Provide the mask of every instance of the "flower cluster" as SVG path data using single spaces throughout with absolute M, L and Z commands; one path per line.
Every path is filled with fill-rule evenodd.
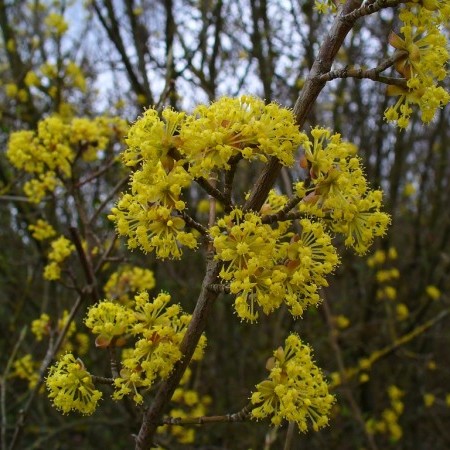
M 192 115 L 187 118 L 180 131 L 181 153 L 188 163 L 190 173 L 194 176 L 208 176 L 216 169 L 229 169 L 229 160 L 238 155 L 248 160 L 260 160 L 266 163 L 269 156 L 276 156 L 284 166 L 292 166 L 294 162 L 294 152 L 307 136 L 299 132 L 292 112 L 273 103 L 267 105 L 260 99 L 250 96 L 242 96 L 238 98 L 224 97 L 210 105 L 199 105 L 194 111 Z
M 270 372 L 268 378 L 257 385 L 256 390 L 251 397 L 251 403 L 255 406 L 251 413 L 253 418 L 258 419 L 269 417 L 274 425 L 278 425 L 284 420 L 296 422 L 301 432 L 307 432 L 309 420 L 315 431 L 328 424 L 330 411 L 335 399 L 328 391 L 328 386 L 320 370 L 314 363 L 311 356 L 311 350 L 309 346 L 303 343 L 297 335 L 292 334 L 286 339 L 284 348 L 280 347 L 274 352 L 274 356 L 268 362 L 266 366 Z
M 56 232 L 50 224 L 42 219 L 38 219 L 37 224 L 31 224 L 27 227 L 32 233 L 33 238 L 39 241 L 42 241 L 50 238 L 56 235 Z
M 151 270 L 138 267 L 133 267 L 125 266 L 113 273 L 109 278 L 104 287 L 104 291 L 107 298 L 126 304 L 131 301 L 133 295 L 141 291 L 154 289 L 155 285 L 155 280 L 153 272 Z
M 27 354 L 22 357 L 15 360 L 12 366 L 12 370 L 9 377 L 19 378 L 28 382 L 28 387 L 31 391 L 37 384 L 39 380 L 39 371 L 40 363 L 34 360 L 32 354 Z
M 400 30 L 401 36 L 391 31 L 389 42 L 396 50 L 397 61 L 394 68 L 406 79 L 406 87 L 392 85 L 388 87 L 387 94 L 399 97 L 395 105 L 388 108 L 385 113 L 386 120 L 396 121 L 400 128 L 406 128 L 413 110 L 411 105 L 416 105 L 420 108 L 422 121 L 426 123 L 430 122 L 433 118 L 437 109 L 444 106 L 450 102 L 450 94 L 442 87 L 438 86 L 438 82 L 443 80 L 447 74 L 446 66 L 449 60 L 448 43 L 446 36 L 438 29 L 450 21 L 450 9 L 447 2 L 436 0 L 421 2 L 416 1 L 408 3 L 400 12 L 399 17 L 402 23 Z
M 120 119 L 101 117 L 91 120 L 83 118 L 76 119 L 66 122 L 59 116 L 51 116 L 39 122 L 37 131 L 20 131 L 12 133 L 9 140 L 6 154 L 13 166 L 30 174 L 31 178 L 24 184 L 24 191 L 31 201 L 38 203 L 42 201 L 45 196 L 53 191 L 71 176 L 73 163 L 80 155 L 83 160 L 88 162 L 97 158 L 100 151 L 105 149 L 110 143 L 121 138 L 125 129 L 125 122 Z
M 182 419 L 188 417 L 201 417 L 205 415 L 208 406 L 211 402 L 211 398 L 206 395 L 201 395 L 195 390 L 188 387 L 193 372 L 188 368 L 184 374 L 178 388 L 174 391 L 171 401 L 175 406 L 169 411 L 169 417 L 178 418 Z M 181 444 L 193 444 L 195 437 L 195 427 L 191 427 L 184 425 L 165 425 L 157 428 L 158 434 L 169 433 Z
M 391 403 L 390 407 L 383 410 L 380 420 L 371 419 L 366 424 L 367 431 L 372 434 L 379 433 L 388 435 L 393 442 L 396 442 L 402 438 L 403 431 L 398 421 L 404 410 L 404 404 L 401 398 L 404 396 L 404 392 L 394 385 L 388 386 L 388 395 Z
M 182 312 L 181 307 L 177 305 L 167 306 L 171 298 L 169 294 L 161 293 L 151 301 L 147 292 L 141 292 L 135 296 L 133 305 L 126 306 L 110 301 L 103 301 L 90 308 L 85 322 L 87 327 L 97 336 L 96 345 L 101 347 L 125 345 L 127 339 L 135 340 L 134 347 L 125 351 L 120 374 L 114 381 L 115 389 L 113 398 L 118 400 L 132 393 L 135 403 L 143 403 L 143 398 L 139 388 L 149 388 L 157 377 L 166 378 L 172 370 L 173 366 L 181 357 L 179 346 L 190 320 L 190 316 Z M 194 355 L 194 359 L 201 359 L 206 339 L 202 338 Z
M 230 159 L 241 158 L 251 161 L 258 160 L 265 162 L 273 155 L 285 165 L 290 166 L 294 164 L 294 151 L 307 138 L 296 126 L 292 112 L 275 104 L 265 105 L 262 100 L 249 96 L 234 99 L 225 97 L 208 106 L 200 104 L 190 116 L 165 108 L 160 119 L 156 110 L 150 109 L 130 128 L 126 142 L 129 148 L 123 153 L 124 164 L 134 168 L 130 183 L 131 193 L 123 195 L 109 217 L 116 223 L 119 234 L 128 236 L 128 247 L 133 248 L 139 247 L 146 252 L 155 251 L 158 258 L 181 258 L 183 246 L 193 249 L 198 245 L 194 233 L 185 230 L 187 224 L 181 215 L 187 206 L 181 197 L 183 190 L 188 188 L 194 179 L 213 177 L 216 171 L 230 169 Z
M 56 280 L 60 278 L 61 274 L 61 267 L 63 262 L 72 254 L 75 249 L 75 247 L 68 239 L 62 236 L 52 241 L 51 246 L 51 250 L 48 255 L 49 262 L 44 269 L 44 278 L 48 280 Z
M 310 305 L 316 305 L 319 301 L 318 287 L 328 285 L 325 276 L 331 272 L 338 262 L 338 258 L 330 237 L 324 230 L 321 223 L 303 219 L 299 221 L 301 233 L 290 232 L 291 221 L 279 222 L 275 228 L 267 224 L 263 224 L 260 215 L 251 212 L 245 213 L 239 209 L 235 209 L 228 215 L 218 221 L 217 225 L 210 229 L 217 258 L 225 263 L 219 275 L 224 280 L 230 282 L 230 291 L 237 296 L 235 302 L 236 313 L 244 320 L 255 321 L 258 317 L 257 305 L 267 315 L 285 302 L 294 316 L 301 316 L 305 308 Z
M 49 374 L 46 380 L 46 384 L 49 391 L 49 397 L 52 401 L 55 407 L 64 413 L 68 413 L 73 410 L 89 416 L 95 411 L 98 401 L 102 398 L 102 393 L 95 388 L 91 376 L 84 366 L 81 360 L 75 358 L 73 354 L 67 353 L 55 365 L 50 368 Z
M 382 194 L 381 190 L 371 190 L 368 186 L 359 159 L 355 154 L 357 149 L 351 144 L 342 141 L 339 134 L 332 134 L 328 129 L 316 128 L 311 131 L 313 141 L 305 144 L 305 155 L 302 164 L 305 168 L 309 168 L 311 179 L 311 186 L 308 194 L 300 204 L 300 210 L 306 214 L 319 218 L 334 232 L 343 234 L 345 238 L 345 244 L 351 247 L 359 254 L 364 254 L 372 243 L 375 236 L 383 236 L 390 221 L 389 215 L 380 211 L 381 206 Z M 296 184 L 296 191 L 300 194 L 304 194 L 306 190 L 302 181 Z

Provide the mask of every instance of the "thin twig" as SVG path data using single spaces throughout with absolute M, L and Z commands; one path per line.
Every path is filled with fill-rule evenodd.
M 377 0 L 377 1 L 365 4 L 351 12 L 343 16 L 342 16 L 341 20 L 350 24 L 352 24 L 357 20 L 362 17 L 375 13 L 385 8 L 394 7 L 398 6 L 403 3 L 406 3 L 411 0 Z
M 208 229 L 194 219 L 188 214 L 184 211 L 181 211 L 180 214 L 181 216 L 188 226 L 197 230 L 198 231 L 209 240 L 211 240 Z
M 110 358 L 110 362 L 111 372 L 113 379 L 115 379 L 119 377 L 119 364 L 117 359 L 116 348 L 114 345 L 108 345 L 108 350 Z
M 114 378 L 103 377 L 94 375 L 91 375 L 93 382 L 99 384 L 106 384 L 110 385 L 114 384 Z
M 195 180 L 208 194 L 216 199 L 225 205 L 226 203 L 226 199 L 223 192 L 218 189 L 215 187 L 203 177 L 198 177 L 200 178 L 195 178 Z
M 113 189 L 110 193 L 98 207 L 92 217 L 88 220 L 88 225 L 92 225 L 106 205 L 110 202 L 123 187 L 128 181 L 129 177 L 127 176 L 120 180 Z
M 45 356 L 39 368 L 39 378 L 35 386 L 31 392 L 25 405 L 19 412 L 11 442 L 9 446 L 9 450 L 14 450 L 16 447 L 22 434 L 26 419 L 30 411 L 32 404 L 44 381 L 46 373 L 48 369 L 62 345 L 72 322 L 80 307 L 86 297 L 91 294 L 90 290 L 90 286 L 85 286 L 84 295 L 79 296 L 73 306 L 70 312 L 66 322 L 57 339 L 54 345 L 50 343 Z
M 81 180 L 73 185 L 75 188 L 79 188 L 93 180 L 97 179 L 98 178 L 106 172 L 116 163 L 116 160 L 114 157 L 103 166 L 98 170 L 96 172 L 92 173 L 83 180 Z
M 325 293 L 322 294 L 323 300 L 322 304 L 328 328 L 329 328 L 329 338 L 338 367 L 341 379 L 342 380 L 346 380 L 346 369 L 343 358 L 341 349 L 337 339 L 337 331 L 335 327 L 331 311 L 326 298 Z M 358 422 L 366 437 L 369 448 L 373 450 L 377 450 L 377 446 L 375 442 L 372 434 L 367 431 L 364 419 L 357 403 L 353 396 L 351 389 L 347 386 L 344 386 L 343 392 L 347 400 L 354 417 Z
M 100 296 L 99 294 L 94 270 L 92 266 L 92 262 L 84 250 L 78 230 L 74 227 L 70 227 L 69 229 L 75 246 L 85 275 L 86 281 L 88 286 L 91 286 L 92 302 L 94 303 L 99 300 Z
M 381 64 L 374 68 L 369 69 L 365 69 L 354 67 L 347 67 L 334 70 L 320 76 L 319 79 L 325 82 L 340 78 L 347 78 L 368 79 L 390 85 L 394 85 L 406 88 L 406 81 L 404 78 L 388 77 L 382 76 L 379 74 L 393 65 L 400 59 L 404 58 L 407 52 L 400 51 L 402 52 L 397 52 L 391 57 L 382 62 Z
M 252 406 L 251 402 L 240 411 L 236 413 L 231 414 L 211 416 L 189 417 L 182 418 L 180 417 L 167 417 L 157 423 L 157 425 L 199 425 L 215 423 L 229 423 L 242 422 L 247 420 L 250 416 Z
M 288 428 L 287 430 L 286 437 L 283 450 L 291 450 L 293 441 L 294 433 L 296 426 L 295 422 L 289 422 Z
M 28 327 L 24 326 L 21 331 L 17 340 L 9 357 L 7 362 L 6 367 L 0 380 L 1 384 L 1 389 L 0 393 L 1 397 L 1 417 L 2 415 L 1 424 L 1 439 L 2 447 L 0 448 L 6 449 L 6 432 L 7 426 L 6 403 L 6 380 L 8 376 L 13 362 L 15 358 L 20 346 L 26 335 L 27 328 Z
M 216 283 L 208 286 L 208 289 L 213 292 L 218 293 L 222 293 L 229 294 L 230 292 L 230 286 L 225 284 L 222 284 Z
M 225 199 L 224 208 L 225 212 L 229 212 L 233 209 L 232 200 L 232 189 L 234 177 L 236 172 L 239 161 L 242 159 L 242 154 L 240 153 L 232 157 L 229 161 L 230 169 L 225 172 L 224 181 L 224 195 Z
M 267 215 L 262 218 L 262 223 L 270 224 L 281 220 L 284 220 L 288 217 L 288 213 L 303 199 L 297 195 L 292 197 L 280 211 L 276 213 L 271 215 Z M 287 219 L 290 220 L 292 219 Z

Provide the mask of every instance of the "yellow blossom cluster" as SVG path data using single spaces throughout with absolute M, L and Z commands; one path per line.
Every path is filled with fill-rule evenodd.
M 10 378 L 17 378 L 25 380 L 28 382 L 28 387 L 30 390 L 34 388 L 39 380 L 39 369 L 40 363 L 34 360 L 32 354 L 27 354 L 22 357 L 15 360 L 12 366 L 12 370 L 10 374 Z
M 184 374 L 178 388 L 175 391 L 170 402 L 175 405 L 169 412 L 168 416 L 181 419 L 189 417 L 201 417 L 205 415 L 209 404 L 211 403 L 211 397 L 204 395 L 200 395 L 195 389 L 189 389 L 188 385 L 192 376 L 192 372 L 189 367 Z M 169 433 L 181 444 L 193 444 L 195 437 L 195 428 L 184 425 L 165 425 L 157 428 L 158 434 Z
M 386 251 L 379 249 L 374 254 L 367 258 L 367 264 L 371 269 L 376 269 L 375 278 L 378 285 L 376 297 L 379 300 L 387 299 L 393 301 L 397 299 L 397 290 L 394 282 L 400 278 L 400 271 L 393 265 L 398 257 L 397 251 L 393 246 Z
M 44 278 L 48 280 L 58 280 L 61 276 L 61 267 L 63 262 L 72 254 L 75 249 L 75 247 L 68 239 L 63 236 L 51 241 L 51 249 L 48 255 L 48 263 L 44 269 Z
M 25 194 L 35 203 L 41 202 L 46 195 L 52 192 L 66 180 L 71 177 L 73 164 L 81 156 L 82 161 L 91 162 L 99 156 L 99 152 L 106 149 L 112 142 L 120 140 L 125 131 L 125 121 L 115 118 L 99 117 L 95 119 L 79 118 L 67 122 L 58 116 L 51 116 L 38 123 L 37 131 L 20 131 L 12 133 L 9 140 L 6 154 L 13 166 L 30 174 L 32 178 L 27 181 L 24 186 Z
M 80 359 L 76 359 L 73 354 L 67 353 L 53 366 L 50 369 L 49 374 L 46 380 L 47 389 L 49 390 L 49 397 L 56 408 L 67 414 L 71 411 L 76 411 L 86 415 L 90 415 L 95 411 L 98 401 L 102 398 L 102 393 L 96 389 L 91 376 Z
M 112 274 L 109 278 L 104 287 L 104 292 L 107 298 L 126 304 L 130 301 L 133 295 L 141 291 L 154 289 L 155 285 L 155 280 L 153 272 L 148 269 L 137 267 L 124 266 Z
M 59 37 L 63 35 L 68 29 L 68 24 L 65 20 L 63 16 L 52 11 L 44 20 L 48 32 Z
M 330 411 L 335 399 L 333 395 L 329 394 L 328 387 L 321 371 L 313 362 L 310 347 L 302 342 L 297 335 L 292 334 L 286 339 L 284 348 L 280 347 L 274 352 L 274 356 L 269 360 L 266 366 L 270 372 L 268 378 L 257 385 L 256 390 L 251 397 L 251 402 L 254 406 L 251 413 L 254 420 L 269 417 L 274 425 L 279 425 L 284 420 L 297 423 L 300 432 L 306 432 L 308 428 L 308 422 L 312 423 L 312 428 L 316 431 L 328 424 Z
M 49 223 L 39 218 L 36 224 L 31 224 L 27 227 L 32 233 L 33 238 L 39 241 L 42 241 L 50 238 L 56 235 L 56 231 L 54 229 Z
M 388 395 L 390 400 L 391 406 L 383 410 L 380 420 L 372 419 L 366 422 L 366 429 L 371 434 L 379 433 L 388 435 L 393 442 L 399 441 L 403 435 L 403 431 L 398 421 L 404 410 L 404 404 L 402 400 L 404 392 L 394 385 L 388 386 Z
M 224 97 L 209 105 L 199 105 L 190 116 L 166 108 L 160 116 L 151 108 L 130 128 L 126 142 L 129 148 L 123 153 L 124 164 L 134 168 L 130 183 L 131 192 L 122 196 L 109 218 L 115 221 L 119 234 L 128 236 L 128 247 L 133 248 L 139 247 L 146 252 L 155 251 L 158 258 L 181 258 L 183 246 L 193 249 L 198 245 L 194 233 L 185 230 L 186 223 L 182 216 L 186 206 L 181 197 L 182 191 L 190 186 L 194 179 L 212 177 L 217 170 L 229 170 L 231 158 L 242 158 L 250 161 L 259 160 L 265 162 L 273 155 L 285 165 L 290 166 L 294 164 L 294 152 L 307 137 L 296 128 L 293 112 L 273 104 L 265 105 L 262 100 L 249 96 L 237 98 Z
M 428 285 L 425 290 L 426 295 L 431 299 L 434 300 L 438 300 L 441 296 L 441 292 L 436 286 L 432 285 Z
M 397 60 L 395 64 L 395 69 L 406 81 L 406 87 L 390 85 L 387 91 L 388 95 L 399 96 L 396 104 L 388 108 L 385 113 L 385 118 L 389 121 L 395 121 L 400 128 L 406 128 L 413 110 L 412 105 L 417 105 L 421 111 L 421 118 L 424 123 L 430 122 L 433 118 L 437 109 L 442 107 L 450 102 L 450 93 L 437 84 L 447 76 L 446 66 L 449 60 L 448 43 L 447 37 L 440 29 L 450 21 L 450 7 L 448 1 L 432 0 L 421 2 L 416 0 L 405 4 L 399 14 L 399 18 L 402 23 L 399 35 L 391 31 L 389 42 L 396 50 Z
M 121 399 L 125 396 L 131 394 L 136 403 L 143 403 L 143 398 L 140 388 L 149 388 L 157 377 L 166 378 L 172 370 L 173 366 L 181 357 L 179 346 L 190 320 L 190 315 L 183 313 L 179 305 L 167 306 L 171 298 L 169 294 L 161 293 L 151 301 L 147 292 L 141 292 L 135 296 L 133 305 L 126 306 L 110 301 L 103 301 L 90 308 L 85 321 L 87 327 L 97 336 L 95 344 L 99 347 L 126 345 L 127 340 L 134 340 L 134 347 L 125 352 L 119 377 L 114 380 L 115 391 L 112 397 L 117 400 Z M 194 359 L 201 359 L 205 340 L 203 336 L 194 355 Z
M 13 370 L 9 376 L 27 380 L 29 389 L 33 389 L 40 378 L 40 362 L 34 359 L 32 354 L 27 354 L 13 362 Z M 41 314 L 39 318 L 31 321 L 31 330 L 37 342 L 41 342 L 44 338 L 54 334 L 59 335 L 66 325 L 69 319 L 69 312 L 65 309 L 62 315 L 55 325 L 57 326 L 52 326 L 52 322 L 50 316 L 45 313 Z M 78 354 L 83 355 L 87 353 L 89 348 L 89 339 L 88 334 L 77 332 L 75 322 L 71 321 L 60 349 L 57 354 L 58 357 L 72 351 L 76 348 Z
M 238 316 L 245 320 L 256 321 L 259 307 L 267 315 L 284 303 L 288 306 L 293 316 L 301 316 L 306 306 L 318 304 L 320 298 L 318 292 L 319 286 L 328 286 L 325 276 L 331 272 L 338 262 L 338 258 L 330 237 L 324 230 L 322 224 L 305 219 L 300 220 L 301 234 L 288 231 L 291 225 L 290 221 L 278 222 L 276 227 L 262 223 L 261 216 L 252 212 L 245 213 L 239 209 L 234 209 L 231 213 L 218 221 L 210 230 L 217 258 L 224 262 L 220 275 L 223 280 L 230 282 L 230 291 L 236 295 L 235 308 Z
M 381 206 L 382 194 L 381 190 L 372 190 L 367 186 L 367 182 L 359 159 L 356 155 L 356 148 L 352 144 L 342 141 L 339 134 L 332 134 L 329 130 L 322 128 L 315 128 L 311 130 L 312 140 L 304 143 L 305 153 L 304 158 L 301 162 L 303 167 L 309 169 L 311 180 L 311 185 L 307 190 L 303 182 L 298 182 L 295 186 L 297 194 L 302 198 L 307 193 L 300 205 L 300 212 L 320 218 L 327 227 L 334 232 L 345 235 L 345 244 L 351 247 L 359 254 L 364 254 L 372 243 L 375 236 L 383 236 L 390 221 L 389 215 L 380 211 Z

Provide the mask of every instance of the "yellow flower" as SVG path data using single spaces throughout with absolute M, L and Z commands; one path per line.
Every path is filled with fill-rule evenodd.
M 426 394 L 424 394 L 423 397 L 424 404 L 427 408 L 432 406 L 435 402 L 435 395 L 430 393 Z
M 426 287 L 426 293 L 430 299 L 434 300 L 438 300 L 439 299 L 441 295 L 441 291 L 435 286 L 434 285 L 430 285 Z
M 58 36 L 62 36 L 68 29 L 68 25 L 67 23 L 62 16 L 56 13 L 50 13 L 45 19 L 44 21 L 50 32 Z
M 102 393 L 95 389 L 91 376 L 85 368 L 81 360 L 75 358 L 72 354 L 68 353 L 61 358 L 56 364 L 50 368 L 49 374 L 46 380 L 46 384 L 49 391 L 49 397 L 52 401 L 55 407 L 66 414 L 73 410 L 89 416 L 95 411 L 98 401 L 102 398 Z
M 284 348 L 280 347 L 274 352 L 274 356 L 269 360 L 266 366 L 270 372 L 268 378 L 257 385 L 256 390 L 251 397 L 251 402 L 254 406 L 251 413 L 253 418 L 258 420 L 270 416 L 272 424 L 278 425 L 284 420 L 296 422 L 300 431 L 306 432 L 308 428 L 308 422 L 312 423 L 312 428 L 316 431 L 328 424 L 330 410 L 335 400 L 334 396 L 329 394 L 327 385 L 320 370 L 314 363 L 311 356 L 311 350 L 309 346 L 303 343 L 297 335 L 292 334 L 286 339 Z
M 401 303 L 396 306 L 396 316 L 397 320 L 402 321 L 408 318 L 409 314 L 409 311 L 406 305 L 402 303 Z
M 56 232 L 50 224 L 42 219 L 38 219 L 37 224 L 30 224 L 27 228 L 32 232 L 32 236 L 37 240 L 40 241 L 48 239 L 56 235 Z

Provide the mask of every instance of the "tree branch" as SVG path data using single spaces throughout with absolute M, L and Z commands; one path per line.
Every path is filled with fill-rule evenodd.
M 157 428 L 159 420 L 170 400 L 192 358 L 193 353 L 204 330 L 213 304 L 219 294 L 209 291 L 208 287 L 216 282 L 221 266 L 220 262 L 216 261 L 209 255 L 205 275 L 197 303 L 193 313 L 192 318 L 180 347 L 182 358 L 177 362 L 168 378 L 162 382 L 148 410 L 145 412 L 141 428 L 136 438 L 135 450 L 148 450 L 152 443 L 153 437 Z

